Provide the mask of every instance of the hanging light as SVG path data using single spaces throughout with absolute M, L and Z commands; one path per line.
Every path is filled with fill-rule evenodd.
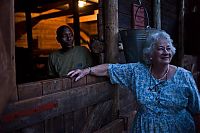
M 81 8 L 85 6 L 86 5 L 86 1 L 84 0 L 79 0 L 78 2 L 78 6 Z

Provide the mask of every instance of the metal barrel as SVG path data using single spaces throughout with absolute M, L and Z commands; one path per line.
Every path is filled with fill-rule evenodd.
M 151 29 L 138 29 L 122 30 L 121 29 L 120 34 L 123 45 L 125 58 L 127 63 L 132 63 L 140 61 L 142 61 L 143 57 L 143 49 L 145 45 L 147 36 L 151 33 L 156 31 L 158 29 L 149 28 Z

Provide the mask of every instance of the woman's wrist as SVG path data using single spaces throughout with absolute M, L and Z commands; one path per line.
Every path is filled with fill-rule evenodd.
M 91 74 L 92 70 L 91 67 L 86 68 L 88 69 L 88 74 Z

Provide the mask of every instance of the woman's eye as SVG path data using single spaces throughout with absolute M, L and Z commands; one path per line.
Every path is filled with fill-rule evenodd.
M 165 51 L 165 50 L 170 51 L 172 49 L 170 47 L 164 48 L 166 47 L 160 47 L 156 50 L 160 50 Z
M 170 51 L 171 49 L 172 48 L 167 48 L 167 51 Z
M 158 50 L 164 50 L 164 48 L 160 47 L 159 46 Z

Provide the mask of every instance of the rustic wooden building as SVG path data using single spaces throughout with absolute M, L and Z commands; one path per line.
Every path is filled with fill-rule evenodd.
M 123 43 L 119 32 L 123 30 L 143 29 L 149 24 L 153 28 L 160 28 L 165 30 L 171 35 L 177 49 L 177 53 L 173 61 L 174 64 L 184 66 L 193 71 L 198 83 L 199 69 L 199 45 L 198 34 L 200 26 L 194 22 L 199 21 L 200 6 L 200 2 L 196 0 L 145 0 L 86 0 L 87 4 L 84 8 L 78 8 L 78 0 L 1 0 L 0 11 L 0 84 L 0 111 L 1 115 L 0 126 L 0 132 L 23 133 L 78 133 L 82 132 L 89 133 L 93 132 L 102 133 L 117 133 L 128 132 L 132 121 L 137 110 L 137 106 L 130 92 L 118 86 L 114 86 L 110 84 L 108 78 L 88 76 L 75 83 L 71 78 L 64 78 L 48 79 L 46 66 L 48 54 L 60 47 L 56 41 L 55 36 L 55 31 L 58 26 L 67 24 L 74 28 L 75 36 L 75 44 L 88 47 L 91 37 L 95 37 L 104 44 L 104 50 L 95 56 L 97 63 L 109 62 L 107 63 L 126 63 L 123 49 L 119 49 L 117 44 Z M 198 115 L 196 123 L 199 132 L 200 123 Z M 190 25 L 197 33 L 193 37 Z M 143 7 L 135 14 L 140 4 Z M 148 16 L 145 12 L 144 7 L 148 11 Z

